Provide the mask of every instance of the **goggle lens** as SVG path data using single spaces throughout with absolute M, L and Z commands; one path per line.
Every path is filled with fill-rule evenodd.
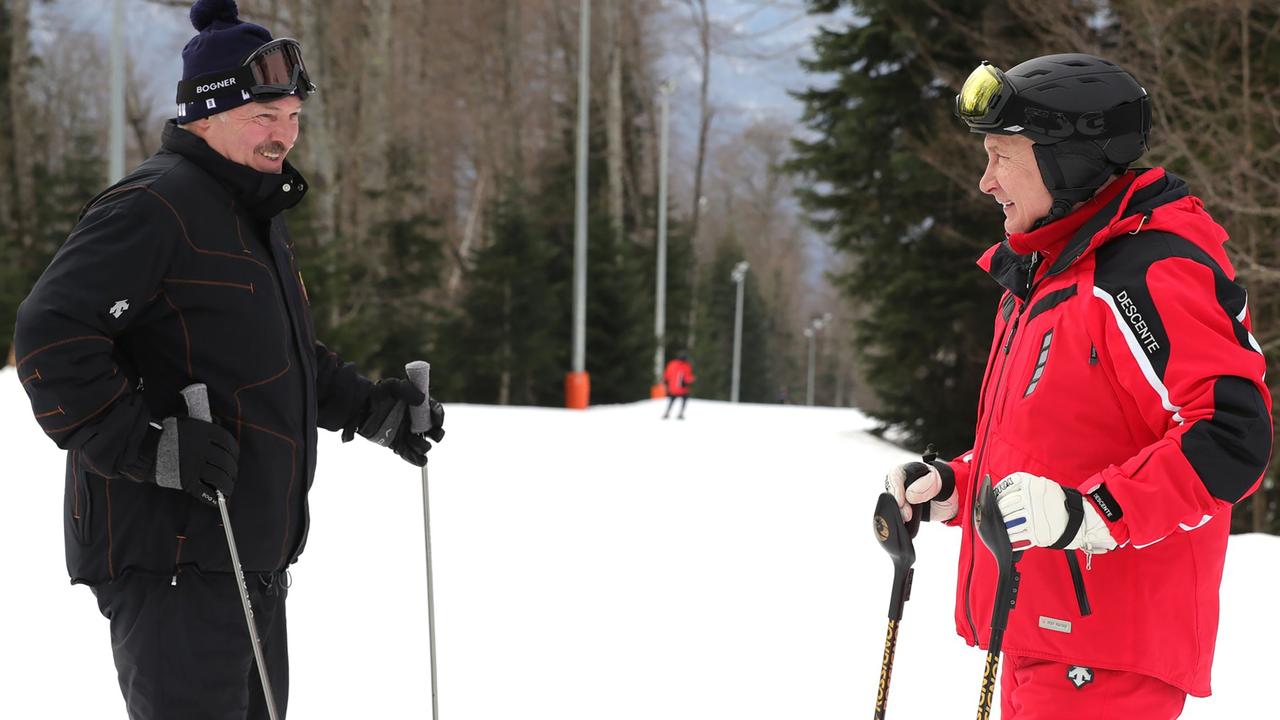
M 957 99 L 957 114 L 963 119 L 969 121 L 979 121 L 985 118 L 1004 86 L 1004 82 L 993 66 L 985 62 L 973 70 L 965 82 Z
M 305 98 L 308 93 L 315 91 L 303 62 L 300 48 L 294 40 L 282 39 L 260 50 L 245 62 L 254 76 L 255 94 L 286 94 L 294 92 Z

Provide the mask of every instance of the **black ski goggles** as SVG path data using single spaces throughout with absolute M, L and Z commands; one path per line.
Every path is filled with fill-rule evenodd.
M 318 90 L 311 81 L 302 58 L 301 45 L 291 38 L 280 38 L 263 45 L 252 53 L 238 69 L 219 73 L 211 73 L 178 83 L 177 100 L 178 104 L 193 103 L 223 96 L 241 94 L 242 99 L 263 102 L 294 95 L 303 100 Z
M 249 91 L 254 100 L 267 99 L 295 94 L 303 100 L 317 89 L 311 81 L 303 60 L 300 43 L 290 38 L 281 38 L 266 44 L 254 52 L 244 63 L 253 75 L 254 83 Z

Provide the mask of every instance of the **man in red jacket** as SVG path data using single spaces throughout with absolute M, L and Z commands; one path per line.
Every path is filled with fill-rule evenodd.
M 683 419 L 685 408 L 689 397 L 690 387 L 695 380 L 687 354 L 683 350 L 667 364 L 664 373 L 664 382 L 669 399 L 663 419 L 668 418 L 677 398 L 681 401 L 680 409 L 676 419 Z
M 918 481 L 904 482 L 904 468 L 891 470 L 885 482 L 908 518 L 914 511 L 962 529 L 955 616 L 958 632 L 969 644 L 987 647 L 998 571 L 992 556 L 976 539 L 972 505 L 984 478 L 992 481 L 1014 550 L 1023 550 L 1018 600 L 1005 633 L 1001 704 L 1004 720 L 1100 717 L 1164 720 L 1180 715 L 1187 694 L 1207 697 L 1219 614 L 1219 593 L 1232 507 L 1259 487 L 1272 448 L 1271 400 L 1263 380 L 1265 361 L 1252 332 L 1246 298 L 1222 245 L 1228 237 L 1181 180 L 1161 169 L 1128 169 L 1146 151 L 1151 113 L 1147 93 L 1129 73 L 1095 56 L 1072 54 L 1038 57 L 1004 72 L 984 62 L 971 74 L 957 99 L 956 112 L 974 132 L 983 134 L 989 162 L 978 187 L 1003 206 L 1005 238 L 978 261 L 1006 290 L 998 307 L 973 448 L 951 462 L 939 462 Z

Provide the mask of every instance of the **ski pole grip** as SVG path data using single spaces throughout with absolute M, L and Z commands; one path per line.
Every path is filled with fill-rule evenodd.
M 405 371 L 410 382 L 428 398 L 419 405 L 410 407 L 411 431 L 416 434 L 424 433 L 432 428 L 429 404 L 429 386 L 430 364 L 424 361 L 418 360 L 406 364 Z
M 202 383 L 196 383 L 188 386 L 181 391 L 187 406 L 188 412 L 191 417 L 207 422 L 212 422 L 212 418 L 208 398 L 206 385 Z

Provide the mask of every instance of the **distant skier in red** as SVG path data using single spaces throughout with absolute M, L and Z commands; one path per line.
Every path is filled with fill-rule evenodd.
M 681 401 L 680 409 L 677 419 L 683 419 L 685 408 L 689 395 L 689 389 L 696 379 L 694 375 L 686 352 L 681 351 L 667 365 L 664 372 L 664 383 L 669 402 L 662 418 L 667 420 L 677 398 Z

